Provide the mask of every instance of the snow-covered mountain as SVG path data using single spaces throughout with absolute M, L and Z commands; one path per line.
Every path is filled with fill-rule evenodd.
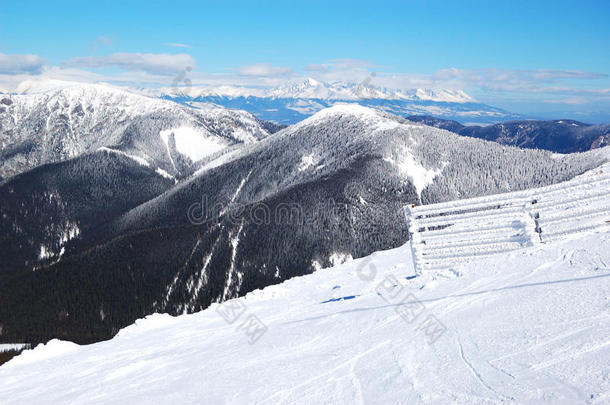
M 429 116 L 408 116 L 409 120 L 444 129 L 463 135 L 497 142 L 506 145 L 517 146 L 521 148 L 542 149 L 560 153 L 567 153 L 580 152 L 607 146 L 610 139 L 610 124 L 592 125 L 572 120 L 537 121 L 529 120 L 510 121 L 487 126 L 481 126 L 475 125 L 465 126 L 455 121 L 441 119 Z
M 225 86 L 207 88 L 169 89 L 161 89 L 159 93 L 162 97 L 184 103 L 195 101 L 210 102 L 227 107 L 243 109 L 250 112 L 259 118 L 285 124 L 293 124 L 323 109 L 338 103 L 348 102 L 382 109 L 398 115 L 432 115 L 450 119 L 458 118 L 469 121 L 489 123 L 518 117 L 518 115 L 480 103 L 461 90 L 441 89 L 414 89 L 400 90 L 374 86 L 371 79 L 358 83 L 339 82 L 327 83 L 308 77 L 304 81 L 280 86 L 275 88 L 256 88 Z
M 194 108 L 155 98 L 138 95 L 111 86 L 63 82 L 25 83 L 20 87 L 22 94 L 0 96 L 0 178 L 7 178 L 42 164 L 62 161 L 105 147 L 125 153 L 175 176 L 184 175 L 190 164 L 225 147 L 241 143 L 250 143 L 268 136 L 260 121 L 244 111 L 229 110 L 218 107 Z
M 101 223 L 83 218 L 82 201 L 89 201 L 89 211 L 104 203 L 103 187 L 82 188 L 73 176 L 59 174 L 61 182 L 42 188 L 47 182 L 44 167 L 23 182 L 17 177 L 0 186 L 0 194 L 17 194 L 3 210 L 2 234 L 27 242 L 36 261 L 0 271 L 0 318 L 4 322 L 1 339 L 10 343 L 25 339 L 40 341 L 59 336 L 84 343 L 112 337 L 117 330 L 143 316 L 160 310 L 174 314 L 197 311 L 211 305 L 339 262 L 403 244 L 408 236 L 401 206 L 411 203 L 430 203 L 533 187 L 566 180 L 608 160 L 604 150 L 558 157 L 549 152 L 516 149 L 417 124 L 386 113 L 349 103 L 326 109 L 301 122 L 254 143 L 237 145 L 214 153 L 193 167 L 198 169 L 157 196 L 135 206 L 129 195 L 115 201 L 117 208 Z M 56 229 L 59 233 L 44 244 L 31 235 L 38 229 Z M 81 232 L 67 243 L 60 244 L 66 223 L 77 225 Z M 152 169 L 143 173 L 155 187 L 167 187 Z M 58 209 L 49 194 L 61 196 L 62 206 Z M 63 163 L 86 169 L 88 165 L 71 160 Z M 76 198 L 72 194 L 76 188 L 81 194 Z M 33 312 L 31 302 L 40 303 Z M 72 173 L 63 167 L 58 173 Z
M 256 291 L 198 313 L 176 317 L 156 313 L 122 330 L 110 341 L 84 346 L 57 340 L 25 352 L 0 368 L 0 396 L 5 404 L 71 404 L 75 403 L 186 404 L 316 404 L 339 403 L 362 404 L 607 404 L 610 400 L 610 381 L 608 374 L 610 320 L 607 301 L 610 294 L 610 233 L 582 234 L 573 238 L 476 261 L 445 272 L 415 275 L 408 246 L 396 248 Z
M 152 166 L 142 159 L 107 148 L 103 148 L 66 161 L 44 165 L 13 177 L 4 185 L 0 185 L 0 258 L 0 279 L 10 277 L 12 271 L 26 267 L 37 268 L 39 262 L 60 260 L 73 239 L 95 232 L 100 225 L 159 195 L 173 186 L 176 180 L 167 173 Z
M 422 89 L 402 90 L 376 87 L 369 83 L 371 80 L 360 83 L 338 82 L 329 83 L 311 78 L 307 78 L 302 81 L 271 88 L 261 88 L 230 86 L 226 85 L 208 88 L 195 87 L 189 88 L 181 93 L 180 89 L 162 89 L 161 92 L 170 95 L 187 95 L 194 98 L 210 96 L 233 97 L 255 97 L 332 100 L 357 100 L 366 98 L 385 99 L 398 99 L 418 101 L 430 101 L 460 103 L 465 103 L 477 101 L 461 90 L 439 89 Z
M 373 86 L 367 82 L 358 84 L 342 82 L 330 83 L 322 82 L 311 78 L 307 78 L 302 82 L 290 85 L 278 87 L 267 92 L 266 97 L 283 98 L 308 99 L 339 100 L 345 101 L 349 100 L 372 99 L 428 101 L 460 103 L 475 102 L 475 100 L 464 92 L 460 90 L 438 89 L 428 89 L 398 90 Z M 216 95 L 228 95 L 217 92 Z

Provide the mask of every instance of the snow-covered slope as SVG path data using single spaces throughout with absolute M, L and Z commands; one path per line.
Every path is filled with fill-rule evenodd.
M 610 402 L 610 316 L 607 309 L 610 292 L 610 232 L 584 235 L 482 260 L 446 272 L 414 277 L 409 248 L 405 246 L 284 282 L 198 313 L 174 318 L 167 315 L 152 315 L 123 330 L 113 340 L 85 346 L 55 340 L 26 352 L 0 368 L 0 401 L 5 404 L 106 404 L 110 403 L 155 404 L 325 404 L 329 403 L 438 404 L 604 404 Z
M 240 143 L 250 143 L 265 137 L 269 134 L 252 115 L 244 111 L 230 110 L 218 108 L 202 110 L 159 99 L 137 95 L 112 86 L 58 82 L 51 82 L 23 87 L 24 94 L 0 96 L 0 177 L 6 178 L 42 164 L 61 161 L 105 147 L 122 150 L 174 176 L 181 175 L 192 161 L 215 152 L 218 148 Z

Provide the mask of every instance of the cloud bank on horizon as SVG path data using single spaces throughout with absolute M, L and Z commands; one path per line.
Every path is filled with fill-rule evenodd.
M 53 9 L 43 3 L 30 6 L 27 19 L 23 4 L 3 7 L 0 17 L 7 22 L 0 29 L 0 91 L 15 92 L 23 81 L 56 80 L 109 83 L 142 88 L 171 87 L 175 79 L 186 72 L 193 87 L 237 86 L 274 87 L 297 82 L 309 77 L 325 82 L 366 82 L 373 86 L 402 90 L 419 88 L 463 90 L 477 100 L 520 113 L 534 114 L 544 112 L 568 115 L 580 112 L 604 112 L 610 122 L 610 64 L 608 60 L 610 29 L 603 16 L 610 17 L 610 6 L 592 1 L 583 5 L 576 2 L 539 2 L 535 7 L 526 3 L 498 2 L 493 5 L 473 3 L 416 2 L 407 6 L 399 2 L 386 1 L 374 7 L 370 3 L 355 1 L 348 10 L 342 2 L 332 5 L 313 2 L 308 7 L 270 2 L 258 7 L 238 1 L 230 5 L 188 2 L 170 6 L 155 3 L 144 8 L 133 2 L 108 11 L 102 7 L 60 1 Z M 53 30 L 33 28 L 29 40 L 21 35 L 24 25 L 14 23 L 20 19 L 34 27 L 42 22 Z M 70 23 L 53 19 L 61 15 L 78 17 L 86 21 Z M 114 16 L 112 23 L 88 18 L 95 13 Z M 468 19 L 471 24 L 463 24 L 460 19 Z M 197 11 L 206 18 L 196 19 Z

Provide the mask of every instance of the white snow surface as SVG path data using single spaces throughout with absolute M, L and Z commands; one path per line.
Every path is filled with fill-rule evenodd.
M 442 170 L 441 169 L 431 170 L 427 169 L 415 160 L 413 154 L 408 151 L 403 151 L 403 153 L 399 154 L 395 157 L 389 156 L 384 158 L 384 160 L 393 165 L 403 174 L 409 177 L 412 181 L 418 195 L 421 199 L 421 194 L 425 188 L 433 182 L 435 177 L 441 174 Z
M 220 138 L 213 135 L 202 129 L 198 129 L 186 126 L 161 131 L 160 135 L 167 147 L 169 141 L 169 137 L 173 134 L 177 151 L 183 155 L 187 156 L 193 162 L 200 160 L 228 146 L 228 142 L 224 141 Z
M 287 128 L 287 130 L 293 130 L 308 126 L 326 122 L 340 115 L 347 116 L 352 116 L 357 118 L 367 125 L 374 131 L 381 131 L 394 129 L 400 127 L 408 128 L 411 127 L 420 127 L 423 125 L 404 120 L 399 121 L 399 117 L 388 114 L 376 109 L 365 107 L 357 104 L 349 103 L 337 103 L 331 107 L 326 108 L 303 120 Z
M 97 150 L 108 152 L 106 153 L 113 153 L 127 157 L 133 160 L 139 164 L 146 167 L 150 167 L 150 165 L 147 160 L 141 157 L 135 155 L 131 155 L 119 150 L 112 149 L 107 147 L 102 147 Z
M 382 252 L 257 291 L 228 302 L 244 312 L 230 325 L 218 312 L 228 304 L 215 304 L 203 312 L 175 317 L 156 313 L 126 328 L 110 341 L 84 346 L 55 340 L 26 352 L 0 367 L 0 402 L 4 404 L 203 404 L 449 404 L 605 404 L 610 402 L 610 268 L 610 232 L 577 234 L 567 239 L 507 253 L 456 267 L 449 271 L 428 273 L 414 278 L 409 246 Z M 431 314 L 447 329 L 432 345 L 422 327 Z M 255 315 L 268 329 L 251 345 L 244 326 Z M 412 322 L 406 322 L 413 313 L 420 313 Z

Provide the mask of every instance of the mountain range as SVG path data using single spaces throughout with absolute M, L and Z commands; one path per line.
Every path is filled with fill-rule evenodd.
M 371 84 L 375 77 L 372 77 L 360 83 L 337 82 L 331 83 L 324 82 L 311 78 L 307 78 L 303 81 L 271 88 L 261 88 L 226 86 L 221 86 L 209 88 L 200 88 L 194 87 L 185 90 L 188 96 L 195 97 L 219 96 L 238 97 L 252 97 L 311 99 L 340 100 L 357 100 L 370 98 L 383 99 L 399 99 L 417 101 L 430 101 L 464 103 L 477 101 L 461 90 L 437 89 L 420 89 L 404 90 L 376 87 Z M 165 89 L 164 92 L 180 93 L 182 91 L 178 88 L 173 90 Z
M 566 180 L 608 160 L 607 148 L 562 157 L 547 151 L 525 150 L 459 135 L 356 104 L 337 104 L 285 129 L 256 119 L 251 114 L 197 103 L 190 107 L 107 87 L 87 86 L 37 94 L 2 96 L 8 100 L 2 150 L 13 147 L 0 187 L 0 257 L 0 305 L 1 341 L 43 342 L 55 336 L 83 343 L 107 339 L 134 320 L 153 312 L 190 313 L 248 292 L 379 250 L 400 246 L 409 238 L 401 208 L 406 204 L 422 204 L 528 188 Z M 29 154 L 40 157 L 28 171 Z M 50 149 L 38 138 L 55 140 Z M 19 149 L 15 144 L 37 145 Z
M 0 96 L 0 178 L 7 178 L 43 164 L 58 162 L 106 147 L 130 157 L 145 165 L 149 165 L 170 176 L 181 176 L 193 162 L 228 146 L 256 141 L 269 135 L 262 122 L 247 112 L 203 105 L 198 109 L 155 98 L 146 97 L 108 86 L 71 83 L 59 83 L 44 90 L 30 90 L 23 94 L 8 94 Z
M 432 116 L 408 116 L 407 119 L 416 122 L 420 122 L 426 125 L 447 130 L 462 135 L 497 142 L 504 145 L 516 146 L 522 148 L 551 150 L 560 153 L 567 153 L 580 152 L 607 146 L 610 136 L 610 124 L 592 125 L 572 120 L 561 120 L 545 121 L 527 120 L 509 121 L 486 126 L 471 125 L 465 126 L 456 121 L 440 119 Z
M 156 91 L 152 94 L 188 105 L 199 102 L 211 103 L 231 108 L 246 110 L 261 119 L 282 124 L 293 124 L 304 119 L 321 110 L 339 103 L 354 103 L 383 110 L 398 115 L 432 115 L 447 119 L 457 119 L 469 122 L 492 123 L 504 120 L 521 118 L 519 115 L 478 102 L 462 90 L 438 89 L 424 89 L 398 90 L 374 86 L 374 76 L 359 83 L 340 82 L 328 83 L 309 78 L 301 82 L 270 88 L 257 88 L 226 86 L 207 88 L 188 87 L 184 88 L 167 88 Z

